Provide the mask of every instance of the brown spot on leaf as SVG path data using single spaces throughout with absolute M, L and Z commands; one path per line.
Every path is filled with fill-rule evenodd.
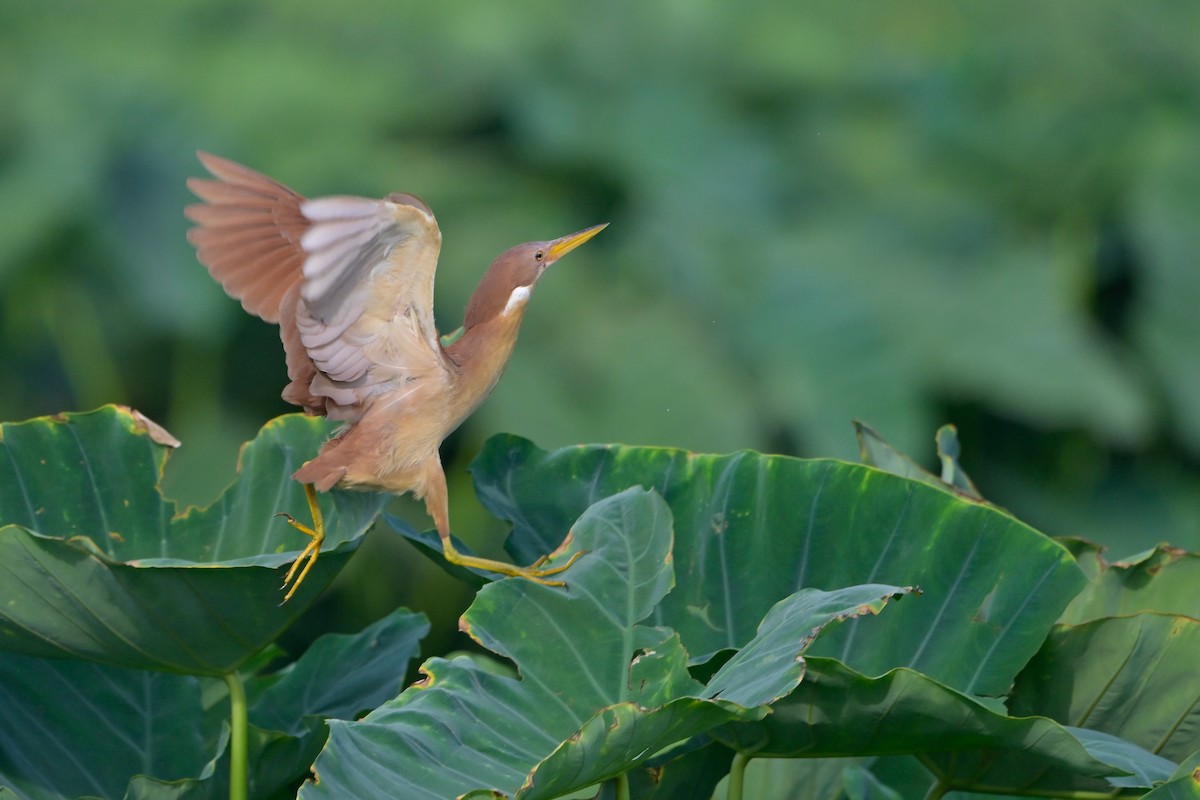
M 435 682 L 435 677 L 423 666 L 418 669 L 422 677 L 412 684 L 412 688 L 421 689 L 425 689 L 431 687 Z
M 560 555 L 567 552 L 573 542 L 573 531 L 569 530 L 567 534 L 561 543 L 548 557 Z

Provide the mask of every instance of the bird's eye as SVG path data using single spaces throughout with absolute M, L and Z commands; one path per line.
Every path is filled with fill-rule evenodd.
M 540 250 L 535 253 L 535 260 L 539 262 L 543 261 L 544 257 L 544 252 Z

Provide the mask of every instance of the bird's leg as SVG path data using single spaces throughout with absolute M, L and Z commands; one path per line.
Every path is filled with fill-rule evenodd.
M 443 555 L 447 562 L 461 566 L 489 571 L 512 577 L 521 577 L 544 585 L 558 587 L 566 586 L 565 581 L 550 578 L 567 570 L 584 553 L 580 551 L 574 552 L 565 563 L 549 567 L 541 566 L 549 559 L 550 554 L 544 555 L 527 568 L 494 560 L 461 554 L 454 547 L 449 533 L 448 498 L 444 474 L 439 461 L 430 466 L 426 485 L 425 498 L 427 511 L 434 520 L 443 548 Z
M 317 499 L 316 491 L 312 483 L 303 484 L 313 524 L 311 528 L 301 523 L 289 514 L 282 512 L 276 515 L 284 517 L 290 525 L 311 538 L 301 553 L 292 564 L 284 580 L 282 588 L 287 590 L 282 602 L 286 603 L 290 600 L 316 562 L 325 537 L 324 521 Z
M 548 577 L 565 571 L 583 555 L 583 551 L 577 551 L 563 564 L 550 567 L 540 567 L 548 560 L 549 555 L 542 556 L 533 564 L 527 567 L 522 567 L 495 560 L 461 554 L 454 547 L 449 536 L 442 536 L 443 556 L 450 563 L 465 567 L 485 570 L 512 577 L 519 577 L 548 586 L 561 587 L 566 585 L 565 581 Z

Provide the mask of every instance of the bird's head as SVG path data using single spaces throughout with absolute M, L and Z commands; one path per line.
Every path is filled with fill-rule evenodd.
M 490 266 L 469 302 L 463 325 L 467 328 L 505 314 L 522 313 L 535 285 L 548 267 L 607 227 L 605 223 L 553 240 L 520 244 L 502 253 Z

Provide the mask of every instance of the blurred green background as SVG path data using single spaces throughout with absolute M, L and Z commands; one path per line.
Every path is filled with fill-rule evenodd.
M 936 425 L 958 424 L 967 468 L 987 496 L 1049 533 L 1100 540 L 1118 558 L 1162 541 L 1200 550 L 1200 5 L 1190 2 L 953 3 L 613 2 L 263 2 L 12 2 L 0 6 L 0 409 L 6 421 L 116 401 L 138 407 L 184 440 L 167 474 L 170 493 L 188 502 L 208 502 L 232 476 L 238 444 L 287 407 L 278 397 L 286 376 L 276 329 L 244 314 L 201 269 L 185 239 L 186 177 L 202 173 L 193 152 L 204 148 L 264 171 L 306 194 L 416 192 L 435 209 L 445 236 L 436 307 L 443 330 L 456 328 L 472 287 L 492 257 L 510 245 L 611 221 L 609 230 L 555 267 L 539 287 L 508 373 L 491 399 L 444 448 L 456 532 L 494 554 L 504 532 L 474 504 L 466 464 L 489 434 L 514 431 L 546 447 L 605 440 L 719 451 L 746 447 L 807 456 L 856 457 L 851 418 L 860 418 L 928 464 Z M 383 529 L 297 637 L 325 628 L 353 629 L 401 602 L 427 610 L 448 630 L 469 595 L 435 574 L 396 536 Z M 429 524 L 417 504 L 399 503 L 416 525 Z

